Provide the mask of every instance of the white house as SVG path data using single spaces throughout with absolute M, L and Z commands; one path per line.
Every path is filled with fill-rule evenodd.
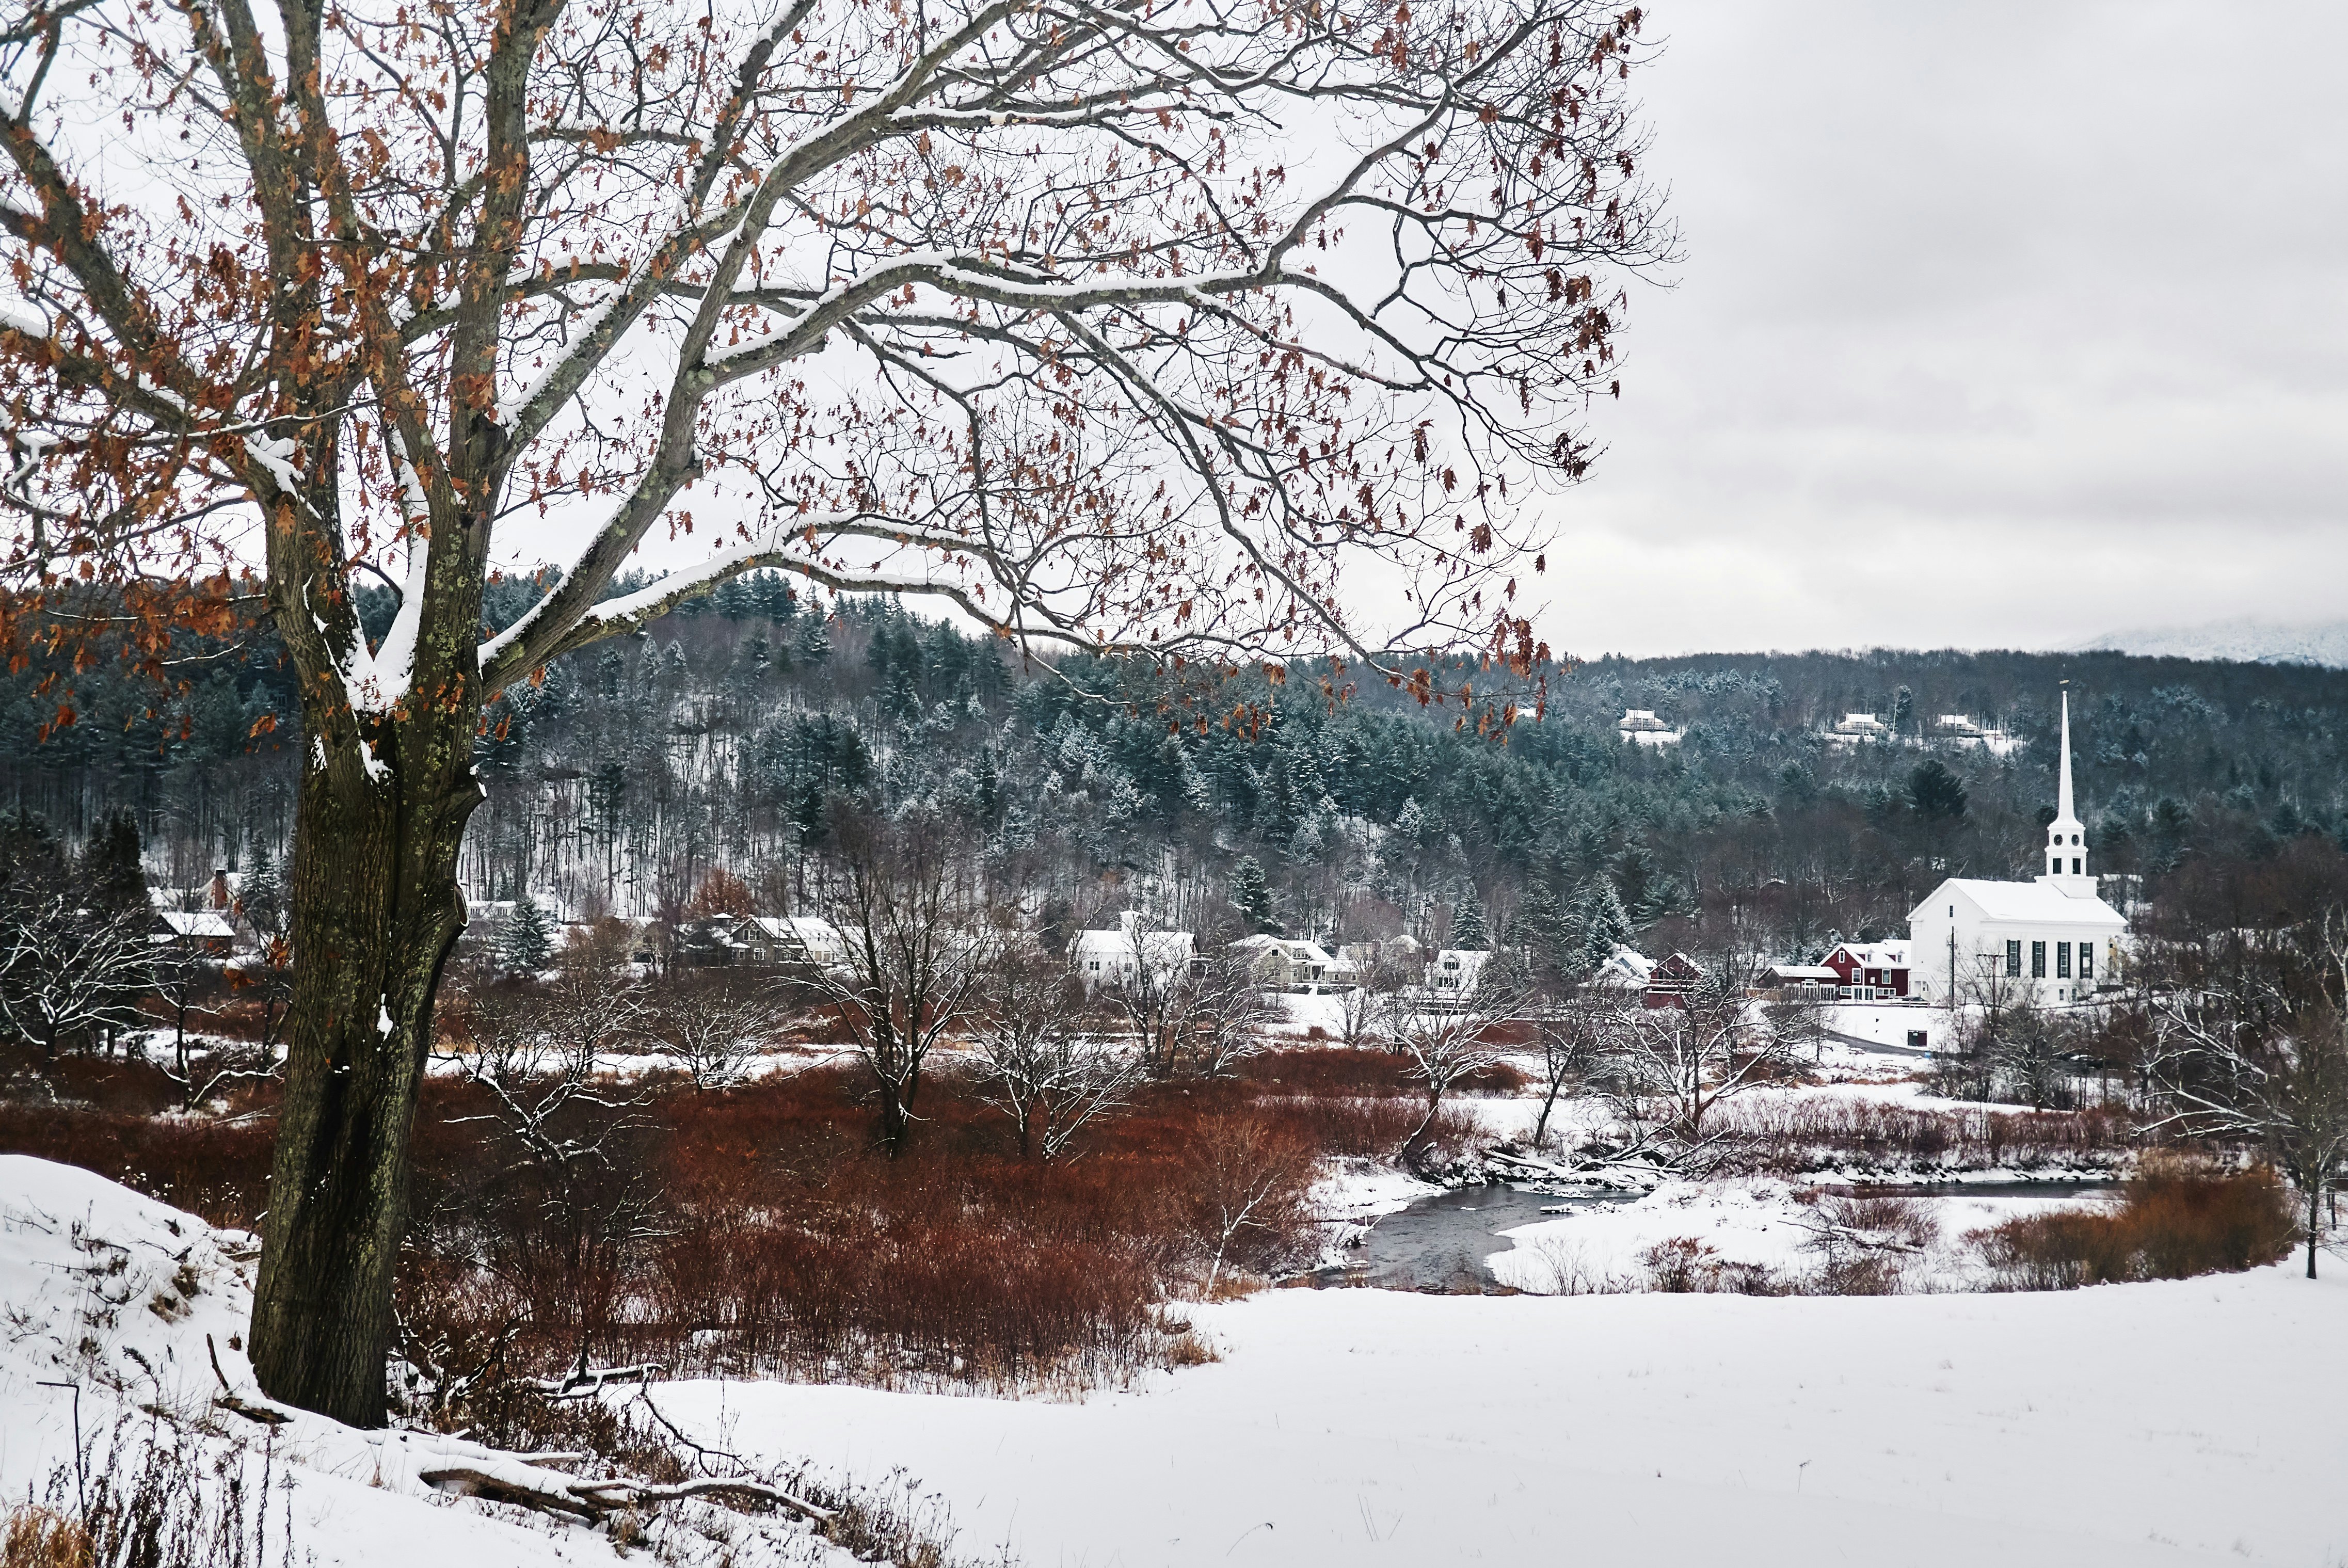
M 1250 954 L 1259 983 L 1266 989 L 1317 991 L 1324 985 L 1350 984 L 1354 969 L 1313 941 L 1258 934 L 1231 943 L 1231 952 Z
M 1649 987 L 1656 963 L 1626 945 L 1618 944 L 1607 959 L 1598 965 L 1591 976 L 1590 985 L 1608 990 L 1626 992 L 1643 992 Z
M 785 917 L 754 917 L 736 937 L 736 942 L 750 947 L 749 961 L 760 964 L 805 964 L 822 970 L 833 967 L 846 960 L 845 940 L 829 921 L 813 916 Z
M 1138 912 L 1128 911 L 1121 913 L 1116 929 L 1078 931 L 1071 940 L 1069 953 L 1072 965 L 1087 988 L 1135 978 L 1145 964 L 1154 978 L 1160 979 L 1192 964 L 1195 956 L 1194 933 L 1141 928 Z
M 1437 993 L 1466 993 L 1474 989 L 1481 969 L 1491 955 L 1484 950 L 1441 949 L 1426 969 L 1426 984 L 1428 990 Z
M 1889 738 L 1891 733 L 1889 726 L 1872 713 L 1849 712 L 1826 733 L 1829 740 L 1847 742 Z
M 2066 690 L 2064 696 L 2057 815 L 2047 830 L 2044 872 L 2026 882 L 1949 878 L 1910 913 L 1912 992 L 1934 1002 L 1972 999 L 1988 982 L 2028 987 L 2042 1003 L 2067 1003 L 2085 997 L 2117 979 L 2127 927 L 2126 919 L 2099 896 L 2097 876 L 2088 872 L 2085 830 L 2075 810 Z
M 1684 733 L 1659 718 L 1653 711 L 1626 708 L 1618 725 L 1618 734 L 1624 738 L 1644 745 L 1668 745 L 1681 741 Z

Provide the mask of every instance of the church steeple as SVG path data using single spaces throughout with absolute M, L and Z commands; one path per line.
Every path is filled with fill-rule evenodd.
M 2039 879 L 2071 897 L 2094 897 L 2097 892 L 2097 878 L 2086 872 L 2088 848 L 2085 842 L 2084 826 L 2075 814 L 2066 680 L 2062 696 L 2061 740 L 2057 810 L 2054 819 L 2049 825 L 2045 852 L 2046 871 Z

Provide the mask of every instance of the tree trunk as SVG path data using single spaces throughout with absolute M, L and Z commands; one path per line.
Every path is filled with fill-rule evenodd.
M 455 764 L 391 769 L 361 751 L 305 770 L 299 794 L 291 877 L 293 995 L 286 1012 L 286 1072 L 251 1332 L 252 1361 L 262 1389 L 274 1398 L 366 1429 L 386 1420 L 386 1367 L 393 1338 L 392 1284 L 407 1217 L 410 1130 L 429 1044 L 439 972 L 464 923 L 455 872 L 466 820 L 480 797 L 455 737 L 417 735 L 418 749 Z
M 2308 1194 L 2306 1277 L 2312 1281 L 2317 1278 L 2317 1254 L 2321 1227 L 2321 1205 L 2323 1184 L 2320 1177 L 2309 1184 Z

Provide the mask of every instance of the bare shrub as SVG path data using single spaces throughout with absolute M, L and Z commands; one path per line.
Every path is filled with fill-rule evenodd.
M 1599 1269 L 1590 1262 L 1587 1245 L 1581 1241 L 1555 1234 L 1535 1237 L 1520 1249 L 1530 1253 L 1536 1262 L 1529 1274 L 1528 1286 L 1534 1294 L 1555 1295 L 1577 1295 L 1627 1293 L 1634 1288 L 1634 1283 Z
M 1940 1240 L 1941 1227 L 1938 1216 L 1930 1202 L 1911 1197 L 1869 1194 L 1832 1194 L 1823 1197 L 1816 1206 L 1826 1224 L 1865 1245 L 1870 1240 L 1922 1251 Z
M 1663 1239 L 1643 1249 L 1639 1258 L 1650 1290 L 1666 1294 L 1726 1294 L 1781 1296 L 1794 1292 L 1790 1284 L 1765 1265 L 1725 1260 L 1713 1246 L 1698 1238 L 1685 1236 Z
M 44 1498 L 15 1507 L 0 1541 L 0 1563 L 8 1568 L 257 1568 L 298 1563 L 290 1499 L 271 1500 L 278 1472 L 273 1443 L 253 1449 L 235 1445 L 208 1449 L 194 1435 L 159 1422 L 125 1419 L 107 1433 L 88 1432 L 74 1458 L 51 1470 Z
M 2103 1169 L 2119 1161 L 2134 1146 L 2134 1130 L 2124 1114 L 2101 1109 L 2063 1112 L 1997 1111 L 1982 1108 L 1925 1109 L 1838 1098 L 1744 1100 L 1723 1110 L 1722 1124 L 1735 1136 L 1737 1170 L 1796 1177 L 1848 1166 L 1881 1172 L 1937 1171 L 1943 1168 Z
M 2269 1167 L 2224 1172 L 2176 1159 L 2154 1159 L 2124 1184 L 2116 1208 L 2069 1211 L 2018 1218 L 1968 1236 L 2007 1287 L 2037 1290 L 2240 1271 L 2275 1262 L 2288 1253 L 2296 1237 L 2296 1218 L 2288 1189 Z
M 1311 1252 L 1313 1215 L 1306 1196 L 1313 1173 L 1313 1151 L 1295 1132 L 1258 1113 L 1242 1113 L 1202 1119 L 1184 1155 L 1181 1201 L 1188 1233 L 1207 1269 L 1200 1291 L 1211 1298 L 1228 1269 L 1269 1274 L 1300 1264 Z
M 1078 1031 L 1085 1003 L 1082 983 L 1066 960 L 1016 950 L 1001 956 L 983 981 L 972 1017 L 972 1040 L 981 1065 L 975 1079 L 980 1096 L 1011 1120 L 1021 1154 L 1056 1159 L 1087 1124 L 1125 1109 L 1131 1093 L 1147 1075 L 1142 1052 L 1083 1037 Z

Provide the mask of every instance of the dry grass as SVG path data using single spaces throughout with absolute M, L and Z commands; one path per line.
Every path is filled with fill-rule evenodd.
M 2209 1273 L 2238 1272 L 2274 1262 L 2291 1251 L 2295 1223 L 2290 1191 L 2270 1168 L 2227 1172 L 2173 1158 L 2149 1161 L 2122 1187 L 2119 1204 L 2110 1210 L 2065 1212 L 2017 1219 L 1970 1236 L 2009 1289 L 2065 1289 L 2096 1284 L 2188 1277 Z
M 96 1550 L 88 1532 L 68 1515 L 39 1504 L 29 1502 L 16 1506 L 9 1514 L 5 1536 L 0 1536 L 0 1568 L 93 1568 Z
M 1851 1167 L 1881 1173 L 1924 1172 L 1951 1168 L 2103 1169 L 2116 1161 L 2133 1146 L 2133 1130 L 2124 1115 L 2104 1109 L 2051 1112 L 1921 1109 L 1846 1099 L 1805 1099 L 1790 1100 L 1747 1099 L 1725 1109 L 1724 1121 L 1746 1146 L 1743 1165 L 1755 1171 L 1795 1177 Z

